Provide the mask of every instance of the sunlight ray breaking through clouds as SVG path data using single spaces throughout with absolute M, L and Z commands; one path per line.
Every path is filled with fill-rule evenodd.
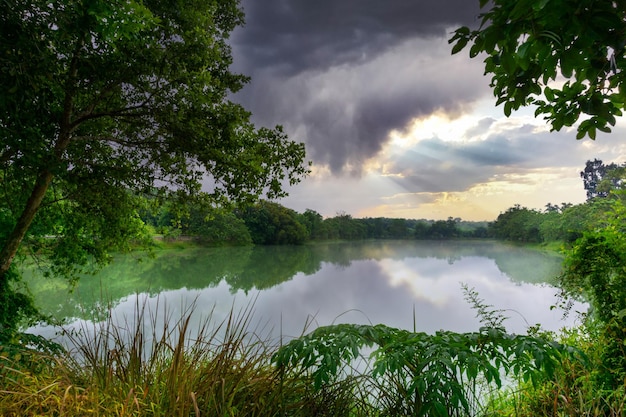
M 305 142 L 313 174 L 279 203 L 299 211 L 310 208 L 327 217 L 343 211 L 357 217 L 372 216 L 441 219 L 450 216 L 471 220 L 492 220 L 514 204 L 540 209 L 548 203 L 581 203 L 585 197 L 579 174 L 588 159 L 600 158 L 607 163 L 626 161 L 626 147 L 618 141 L 626 132 L 626 123 L 620 119 L 613 133 L 599 135 L 596 141 L 575 139 L 574 127 L 551 133 L 545 121 L 534 117 L 534 108 L 524 108 L 507 118 L 496 104 L 480 59 L 471 59 L 464 53 L 453 55 L 447 40 L 456 26 L 477 24 L 478 4 L 457 0 L 412 3 L 363 1 L 354 9 L 351 2 L 322 1 L 313 6 L 302 0 L 287 3 L 271 0 L 262 6 L 252 0 L 242 1 L 248 23 L 233 34 L 234 69 L 251 76 L 251 82 L 234 98 L 252 111 L 255 122 L 262 125 L 282 124 L 292 139 Z

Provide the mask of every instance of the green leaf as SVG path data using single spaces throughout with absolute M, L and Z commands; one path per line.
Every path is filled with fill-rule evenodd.
M 569 54 L 563 54 L 561 57 L 560 61 L 561 69 L 561 74 L 566 78 L 568 78 L 572 77 L 573 72 L 574 68 L 574 63 Z
M 448 409 L 447 409 L 446 405 L 445 405 L 439 401 L 435 401 L 433 405 L 435 413 L 432 415 L 436 416 L 441 417 L 449 417 Z
M 595 140 L 596 138 L 596 129 L 593 125 L 592 128 L 591 126 L 587 132 L 588 136 L 589 134 L 590 139 Z
M 469 55 L 471 59 L 472 58 L 476 57 L 481 51 L 482 53 L 482 45 L 478 44 L 480 43 L 475 43 L 470 49 Z
M 541 0 L 533 2 L 532 6 L 534 11 L 537 12 L 543 10 L 546 5 L 550 0 Z
M 480 35 L 484 40 L 483 47 L 484 45 L 484 51 L 490 54 L 494 52 L 496 44 L 502 39 L 502 33 L 496 30 L 486 30 Z
M 524 60 L 528 62 L 528 52 L 532 45 L 532 41 L 527 41 L 520 45 L 517 51 L 517 54 L 520 59 L 520 60 Z
M 506 101 L 504 105 L 504 113 L 506 117 L 509 117 L 511 115 L 513 106 L 513 103 L 509 101 Z
M 467 44 L 469 39 L 465 37 L 461 37 L 453 47 L 451 53 L 454 54 L 455 54 L 461 51 Z
M 540 95 L 542 90 L 541 89 L 540 85 L 536 83 L 532 83 L 530 86 L 530 94 Z M 532 103 L 532 99 L 530 99 L 529 98 L 528 103 Z
M 562 41 L 561 36 L 556 33 L 552 31 L 544 30 L 538 35 L 541 37 L 545 37 L 551 40 L 555 43 L 559 45 L 561 45 Z
M 524 0 L 517 0 L 514 4 L 512 11 L 510 13 L 510 20 L 517 20 L 521 18 L 525 15 L 529 13 L 529 9 L 531 9 L 531 3 L 534 3 L 534 1 Z

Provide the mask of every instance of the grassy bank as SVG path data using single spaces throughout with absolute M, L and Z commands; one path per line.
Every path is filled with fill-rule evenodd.
M 135 317 L 128 323 L 114 323 L 110 320 L 63 335 L 70 350 L 59 353 L 20 349 L 6 346 L 0 350 L 0 416 L 274 416 L 295 415 L 299 416 L 342 415 L 338 410 L 354 410 L 354 404 L 346 404 L 346 391 L 351 385 L 331 386 L 314 391 L 307 375 L 281 372 L 270 361 L 277 347 L 248 330 L 252 310 L 230 315 L 225 322 L 213 323 L 209 317 L 198 330 L 189 328 L 191 311 L 185 312 L 181 319 L 151 331 L 158 318 L 138 305 Z
M 538 416 L 622 417 L 626 415 L 626 380 L 620 385 L 609 387 L 601 381 L 608 371 L 620 371 L 619 369 L 611 370 L 603 369 L 601 356 L 607 344 L 606 336 L 590 328 L 580 327 L 565 331 L 557 337 L 560 341 L 579 350 L 584 358 L 583 362 L 566 360 L 562 360 L 551 377 L 542 379 L 536 383 L 522 379 L 518 380 L 508 389 L 497 393 L 490 398 L 488 415 L 495 416 L 533 417 Z
M 347 324 L 323 327 L 281 346 L 265 338 L 252 325 L 253 308 L 230 314 L 223 322 L 215 322 L 209 317 L 197 328 L 189 327 L 193 306 L 175 319 L 166 311 L 152 312 L 137 304 L 134 317 L 122 322 L 107 320 L 64 334 L 68 351 L 55 352 L 49 342 L 42 342 L 38 351 L 6 346 L 0 348 L 0 416 L 397 416 L 402 415 L 471 416 L 624 416 L 624 388 L 601 392 L 596 385 L 598 348 L 602 341 L 579 329 L 560 336 L 537 334 L 521 336 L 509 335 L 498 325 L 498 317 L 483 309 L 486 327 L 475 333 L 439 332 L 433 335 L 409 332 L 380 325 L 360 326 Z M 505 374 L 511 382 L 503 384 Z

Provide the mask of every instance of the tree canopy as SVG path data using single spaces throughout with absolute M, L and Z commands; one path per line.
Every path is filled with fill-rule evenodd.
M 485 74 L 491 74 L 491 85 L 498 104 L 504 104 L 504 112 L 508 117 L 512 111 L 531 104 L 536 106 L 535 116 L 542 115 L 550 123 L 553 130 L 559 130 L 564 126 L 571 126 L 580 119 L 577 138 L 589 137 L 595 140 L 597 131 L 610 132 L 626 101 L 626 1 L 564 0 L 480 0 L 481 8 L 489 8 L 478 17 L 482 20 L 478 29 L 463 27 L 456 30 L 449 43 L 455 43 L 451 52 L 456 53 L 471 44 L 469 53 L 472 58 L 484 53 Z
M 619 165 L 615 163 L 604 164 L 602 160 L 594 159 L 593 161 L 587 160 L 584 170 L 579 173 L 583 181 L 586 192 L 587 200 L 591 200 L 598 197 L 603 198 L 610 196 L 612 191 L 616 191 L 622 189 L 626 172 L 626 163 Z
M 0 3 L 0 213 L 6 227 L 0 234 L 0 288 L 5 286 L 7 273 L 24 237 L 35 235 L 46 236 L 45 244 L 64 271 L 88 258 L 105 259 L 108 246 L 121 244 L 136 236 L 140 226 L 134 196 L 147 193 L 180 197 L 199 195 L 203 185 L 209 184 L 210 204 L 219 205 L 229 201 L 251 201 L 264 194 L 271 198 L 283 196 L 285 183 L 295 184 L 307 174 L 304 145 L 288 139 L 281 128 L 256 128 L 250 121 L 250 113 L 228 98 L 248 81 L 246 77 L 229 71 L 232 60 L 228 39 L 230 32 L 245 18 L 237 0 L 208 1 L 122 0 L 8 0 Z

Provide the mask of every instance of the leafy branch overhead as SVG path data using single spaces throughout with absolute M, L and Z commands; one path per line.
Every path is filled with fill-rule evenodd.
M 452 53 L 457 53 L 468 46 L 470 57 L 484 56 L 485 74 L 491 75 L 491 85 L 498 104 L 504 104 L 504 114 L 509 116 L 512 111 L 528 105 L 536 106 L 535 116 L 543 115 L 554 131 L 579 122 L 577 138 L 589 137 L 595 140 L 597 131 L 610 132 L 622 110 L 626 101 L 626 1 L 562 0 L 479 0 L 482 8 L 491 7 L 479 16 L 481 20 L 479 29 L 463 27 L 456 30 L 449 41 L 453 45 Z

